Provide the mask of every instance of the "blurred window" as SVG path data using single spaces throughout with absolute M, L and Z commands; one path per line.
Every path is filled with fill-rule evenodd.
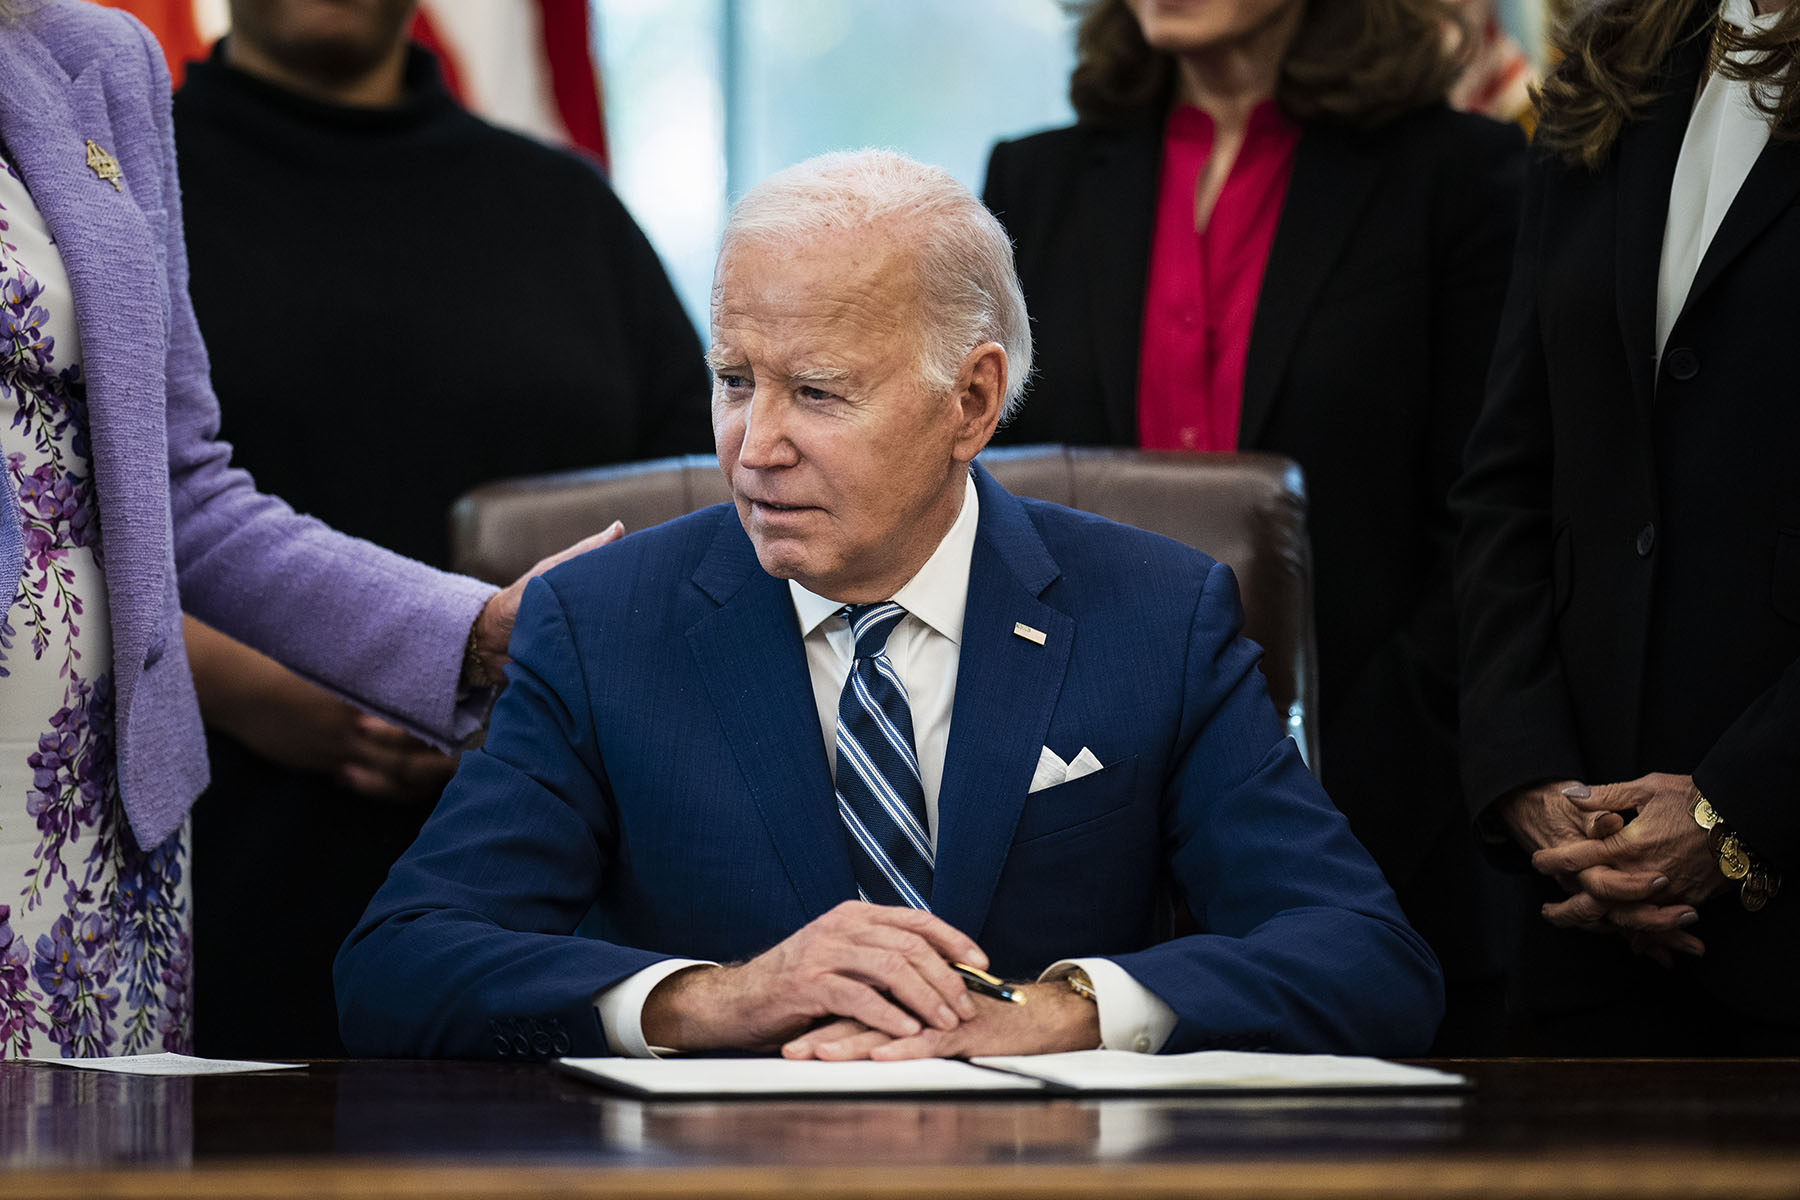
M 705 328 L 713 258 L 730 201 L 769 173 L 827 150 L 882 145 L 941 166 L 977 191 L 993 141 L 1072 121 L 1065 93 L 1073 59 L 1071 20 L 1059 0 L 595 0 L 614 186 L 662 256 L 691 316 Z

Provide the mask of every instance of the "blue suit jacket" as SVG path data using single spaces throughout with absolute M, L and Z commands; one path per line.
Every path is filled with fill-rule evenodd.
M 932 910 L 979 941 L 1001 974 L 1030 977 L 1061 956 L 1110 955 L 1180 1015 L 1166 1050 L 1226 1045 L 1399 1054 L 1424 1050 L 1441 1014 L 1441 986 L 1434 956 L 1405 923 L 1383 878 L 1305 767 L 1266 695 L 1229 569 L 1180 544 L 1068 509 L 1014 498 L 977 468 L 981 510 L 942 788 Z M 530 585 L 513 639 L 514 663 L 484 750 L 472 754 L 340 953 L 335 972 L 344 1038 L 353 1053 L 488 1056 L 512 1052 L 606 1054 L 593 994 L 668 955 L 729 961 L 757 954 L 856 892 L 788 585 L 762 571 L 732 507 L 718 506 L 631 537 L 558 568 Z M 1106 766 L 1087 778 L 1027 795 L 1042 746 L 1068 759 L 1089 746 Z M 1183 899 L 1201 932 L 1169 939 L 1170 890 Z M 593 908 L 601 937 L 569 936 Z M 1016 621 L 1045 632 L 1042 646 L 1012 633 Z

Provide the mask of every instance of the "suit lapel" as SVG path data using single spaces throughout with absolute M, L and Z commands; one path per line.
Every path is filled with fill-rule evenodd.
M 1756 160 L 1703 256 L 1683 309 L 1691 308 L 1717 280 L 1724 268 L 1745 252 L 1762 232 L 1800 195 L 1800 143 L 1772 138 Z
M 1337 264 L 1372 195 L 1379 164 L 1352 136 L 1314 124 L 1304 127 L 1297 149 L 1292 175 L 1261 286 L 1245 365 L 1244 390 L 1238 442 L 1241 448 L 1255 447 L 1265 428 L 1290 355 L 1323 284 Z
M 1061 574 L 1019 502 L 977 467 L 980 521 L 972 562 L 951 729 L 939 798 L 939 817 L 932 908 L 938 916 L 974 937 L 980 934 L 1066 673 L 1076 629 L 1073 619 L 1037 598 Z M 1012 632 L 1020 622 L 1045 634 L 1043 646 Z
M 133 502 L 147 493 L 167 494 L 163 378 L 167 313 L 155 238 L 132 192 L 133 186 L 155 188 L 154 170 L 144 157 L 127 166 L 118 191 L 87 167 L 85 145 L 90 140 L 123 160 L 128 154 L 113 130 L 98 62 L 70 81 L 38 41 L 16 27 L 6 32 L 7 51 L 0 54 L 0 125 L 8 151 L 56 241 L 72 289 L 87 394 L 95 488 L 108 502 L 104 535 L 109 545 L 133 547 L 133 554 L 105 556 L 116 649 L 121 657 L 138 651 L 162 602 L 163 576 L 140 565 L 167 561 L 170 552 L 166 503 Z
M 1706 50 L 1705 38 L 1687 36 L 1678 47 L 1668 73 L 1661 82 L 1661 94 L 1642 120 L 1627 125 L 1619 136 L 1616 199 L 1616 276 L 1617 315 L 1637 410 L 1647 420 L 1653 399 L 1657 294 L 1671 183 L 1693 105 Z
M 691 627 L 687 635 L 695 662 L 742 775 L 809 920 L 857 893 L 844 832 L 837 810 L 801 637 L 787 584 L 763 572 L 735 514 L 724 514 L 714 543 L 693 581 L 720 606 Z
M 1150 122 L 1130 130 L 1097 134 L 1089 166 L 1082 179 L 1072 226 L 1095 232 L 1087 244 L 1085 268 L 1095 361 L 1098 365 L 1111 440 L 1116 444 L 1137 445 L 1137 381 L 1144 298 L 1156 207 L 1156 193 L 1161 161 L 1161 122 Z

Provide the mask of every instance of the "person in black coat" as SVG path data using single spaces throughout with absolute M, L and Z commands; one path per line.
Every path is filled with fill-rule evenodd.
M 1791 997 L 1800 975 L 1800 878 L 1779 883 L 1800 856 L 1800 404 L 1795 403 L 1793 264 L 1800 259 L 1800 9 L 1729 0 L 1605 0 L 1563 35 L 1563 64 L 1547 79 L 1519 249 L 1489 392 L 1454 500 L 1465 518 L 1456 571 L 1463 630 L 1464 766 L 1468 797 L 1499 848 L 1533 852 L 1539 879 L 1518 982 L 1532 1051 L 1563 1054 L 1793 1054 L 1800 1051 L 1800 1015 Z
M 1146 0 L 1103 0 L 1084 15 L 1072 93 L 1080 123 L 994 148 L 983 197 L 1011 232 L 1041 352 L 1026 406 L 997 442 L 1140 445 L 1140 366 L 1155 238 L 1166 134 L 1183 105 L 1197 105 L 1215 122 L 1215 147 L 1197 186 L 1199 207 L 1230 192 L 1232 125 L 1275 106 L 1297 133 L 1284 200 L 1280 199 L 1259 291 L 1227 299 L 1254 305 L 1254 318 L 1224 330 L 1242 356 L 1241 392 L 1223 397 L 1239 420 L 1235 448 L 1285 453 L 1304 468 L 1309 496 L 1320 661 L 1322 780 L 1447 968 L 1450 1008 L 1439 1050 L 1496 1051 L 1502 959 L 1498 875 L 1484 864 L 1468 827 L 1457 779 L 1455 641 L 1449 569 L 1455 530 L 1446 500 L 1476 410 L 1506 281 L 1523 171 L 1524 143 L 1518 129 L 1446 109 L 1441 98 L 1457 67 L 1441 36 L 1452 10 L 1435 2 L 1374 6 L 1357 1 L 1239 0 L 1199 7 L 1182 29 Z

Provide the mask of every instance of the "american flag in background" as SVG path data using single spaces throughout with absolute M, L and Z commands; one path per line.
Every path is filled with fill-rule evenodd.
M 600 84 L 587 0 L 422 0 L 411 35 L 439 57 L 446 85 L 466 107 L 496 124 L 583 152 L 605 164 L 607 151 Z M 179 86 L 187 62 L 206 57 L 214 41 L 230 29 L 226 0 L 95 0 L 131 13 L 146 24 L 161 41 L 174 83 Z
M 412 31 L 414 39 L 438 54 L 447 85 L 465 106 L 496 124 L 587 153 L 605 165 L 607 150 L 601 89 L 588 0 L 422 0 Z M 1449 97 L 1455 106 L 1502 119 L 1530 121 L 1528 87 L 1536 78 L 1529 57 L 1501 22 L 1494 0 L 1459 0 L 1468 10 L 1478 36 L 1469 67 Z M 180 84 L 186 62 L 205 57 L 230 26 L 226 0 L 94 0 L 133 13 L 161 40 L 175 84 Z M 1521 0 L 1524 4 L 1554 12 L 1571 0 Z

